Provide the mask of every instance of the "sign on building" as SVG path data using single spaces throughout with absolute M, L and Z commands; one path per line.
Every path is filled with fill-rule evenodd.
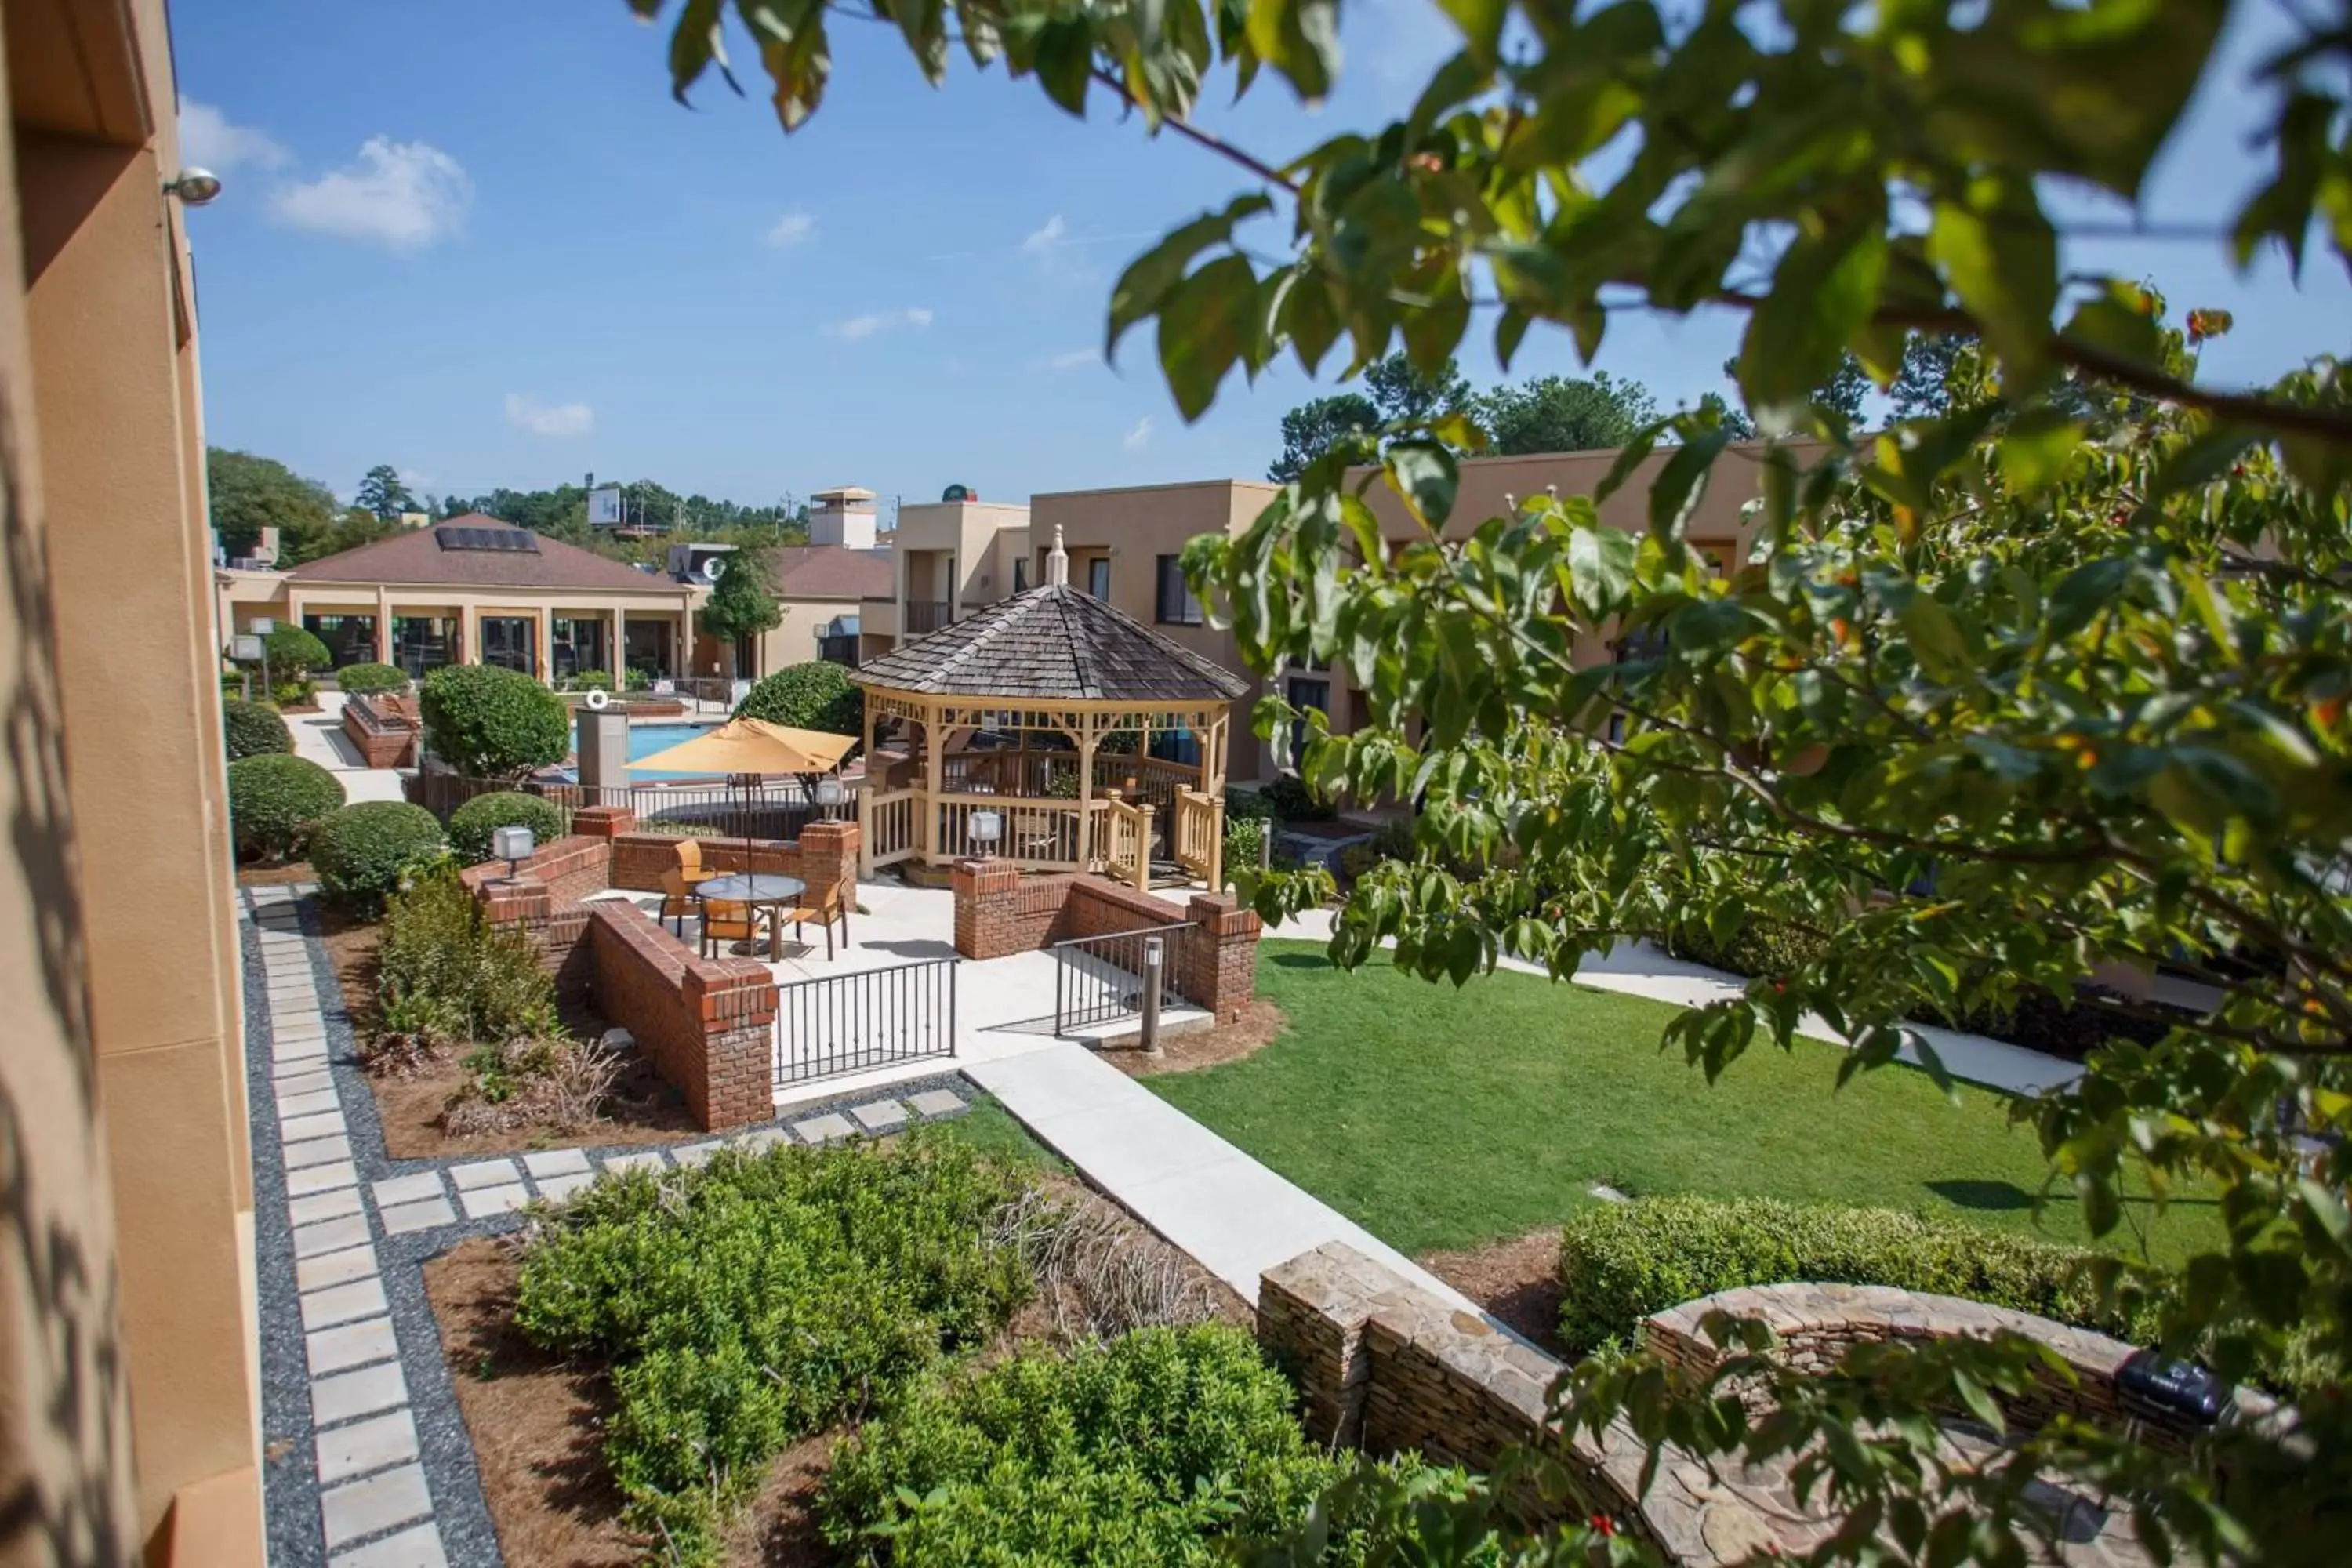
M 591 526 L 619 526 L 623 521 L 622 491 L 619 486 L 591 489 L 587 494 L 588 521 Z

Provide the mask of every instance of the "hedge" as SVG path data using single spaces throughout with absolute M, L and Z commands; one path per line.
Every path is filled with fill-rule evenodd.
M 791 727 L 845 735 L 862 735 L 864 709 L 862 690 L 851 683 L 847 670 L 829 662 L 814 661 L 791 666 L 758 680 L 734 712 L 737 717 L 748 717 Z
M 235 837 L 240 853 L 281 858 L 291 856 L 345 800 L 342 785 L 328 770 L 305 759 L 280 753 L 266 753 L 240 758 L 227 767 L 228 795 Z
M 425 678 L 418 693 L 425 744 L 434 755 L 465 775 L 493 778 L 512 777 L 562 760 L 570 749 L 570 716 L 566 706 L 554 693 L 530 676 L 494 665 L 452 665 L 436 668 Z
M 277 710 L 264 703 L 232 699 L 223 703 L 224 735 L 227 758 L 231 763 L 247 757 L 291 752 L 294 747 L 289 730 Z
M 517 792 L 496 792 L 475 796 L 457 807 L 449 816 L 446 826 L 451 847 L 470 865 L 492 858 L 492 834 L 499 827 L 517 826 L 531 828 L 538 845 L 542 847 L 564 836 L 567 824 L 562 811 L 543 797 Z
M 1749 1285 L 1805 1281 L 1887 1286 L 1987 1302 L 2144 1342 L 2153 1331 L 2153 1321 L 2126 1321 L 2101 1306 L 2087 1272 L 2095 1253 L 1900 1210 L 1799 1205 L 1778 1200 L 1675 1196 L 1600 1205 L 1580 1212 L 1563 1227 L 1561 1339 L 1578 1355 L 1612 1341 L 1630 1340 L 1643 1317 L 1701 1297 Z
M 425 808 L 401 802 L 375 801 L 343 806 L 318 825 L 310 837 L 310 862 L 324 893 L 334 901 L 360 912 L 373 912 L 397 887 L 404 869 L 445 849 L 446 841 L 439 823 Z
M 1222 1561 L 1221 1542 L 1272 1537 L 1297 1524 L 1320 1491 L 1348 1468 L 1310 1443 L 1292 1414 L 1295 1393 L 1242 1330 L 1213 1323 L 1182 1329 L 1150 1328 L 1062 1354 L 1033 1350 L 975 1375 L 919 1387 L 838 1448 L 817 1507 L 825 1536 L 848 1559 L 913 1568 L 967 1564 L 1203 1564 Z M 1359 1554 L 1335 1540 L 1330 1556 L 1343 1562 Z
M 349 695 L 367 695 L 406 692 L 412 684 L 404 670 L 390 665 L 372 662 L 349 665 L 336 673 L 338 689 Z

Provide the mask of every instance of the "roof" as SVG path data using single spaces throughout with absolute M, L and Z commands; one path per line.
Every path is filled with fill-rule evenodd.
M 892 552 L 888 548 L 856 549 L 839 545 L 802 545 L 775 547 L 761 552 L 772 591 L 782 599 L 890 599 L 894 592 Z
M 287 574 L 289 581 L 440 586 L 541 588 L 676 595 L 677 585 L 601 555 L 476 511 L 293 567 Z M 519 534 L 520 548 L 456 548 Z
M 875 500 L 877 493 L 871 489 L 857 486 L 845 486 L 813 491 L 811 497 L 812 500 Z
M 1178 703 L 1230 701 L 1247 694 L 1245 680 L 1108 605 L 1066 584 L 1050 583 L 1002 600 L 947 627 L 866 662 L 850 676 L 857 686 L 927 694 L 1015 700 Z

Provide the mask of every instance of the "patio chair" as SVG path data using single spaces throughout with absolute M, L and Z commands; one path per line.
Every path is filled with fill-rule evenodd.
M 833 928 L 837 921 L 841 929 L 842 947 L 845 950 L 849 945 L 848 922 L 848 905 L 840 884 L 836 883 L 822 889 L 810 889 L 800 907 L 780 912 L 778 919 L 790 921 L 793 923 L 795 942 L 801 941 L 804 922 L 817 922 L 824 929 L 827 961 L 834 957 Z
M 692 838 L 685 838 L 678 841 L 675 847 L 678 862 L 678 869 L 688 887 L 719 875 L 718 871 L 704 867 L 701 861 L 699 840 Z
M 749 904 L 722 900 L 708 900 L 703 905 L 702 945 L 704 957 L 715 957 L 718 945 L 723 942 L 754 941 L 758 935 L 758 922 L 754 910 Z
M 675 921 L 676 935 L 683 942 L 685 919 L 696 912 L 690 890 L 692 885 L 679 868 L 664 869 L 661 878 L 662 902 L 659 918 L 666 922 Z

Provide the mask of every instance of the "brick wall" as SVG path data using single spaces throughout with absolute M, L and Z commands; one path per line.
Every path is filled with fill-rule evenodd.
M 370 768 L 415 766 L 416 763 L 419 730 L 413 712 L 413 700 L 394 697 L 361 695 L 347 698 L 341 710 L 341 728 Z
M 678 1086 L 699 1125 L 712 1131 L 768 1121 L 773 1116 L 773 1031 L 777 997 L 774 982 L 763 965 L 751 959 L 702 959 L 635 907 L 619 900 L 586 905 L 586 937 L 593 952 L 592 994 L 600 1012 L 630 1031 L 663 1079 Z
M 662 875 L 678 865 L 677 847 L 682 836 L 630 831 L 611 837 L 612 886 L 639 891 L 661 891 Z M 795 842 L 753 839 L 748 861 L 755 871 L 802 877 L 801 849 Z M 747 860 L 744 839 L 698 838 L 702 867 L 720 873 L 744 870 Z
M 952 869 L 957 950 L 967 958 L 986 960 L 1042 949 L 1056 942 L 1171 925 L 1188 925 L 1185 930 L 1170 933 L 1170 979 L 1180 994 L 1225 1023 L 1234 1020 L 1254 994 L 1255 951 L 1263 928 L 1255 912 L 1236 908 L 1229 895 L 1193 894 L 1187 907 L 1092 875 L 1024 875 L 1004 860 L 964 860 Z
M 487 908 L 499 909 L 517 900 L 543 904 L 537 911 L 576 902 L 609 887 L 609 844 L 599 838 L 574 834 L 542 846 L 510 872 L 508 862 L 497 859 L 465 868 L 462 879 Z M 502 893 L 509 886 L 537 891 Z M 514 918 L 512 913 L 494 913 L 493 919 Z

